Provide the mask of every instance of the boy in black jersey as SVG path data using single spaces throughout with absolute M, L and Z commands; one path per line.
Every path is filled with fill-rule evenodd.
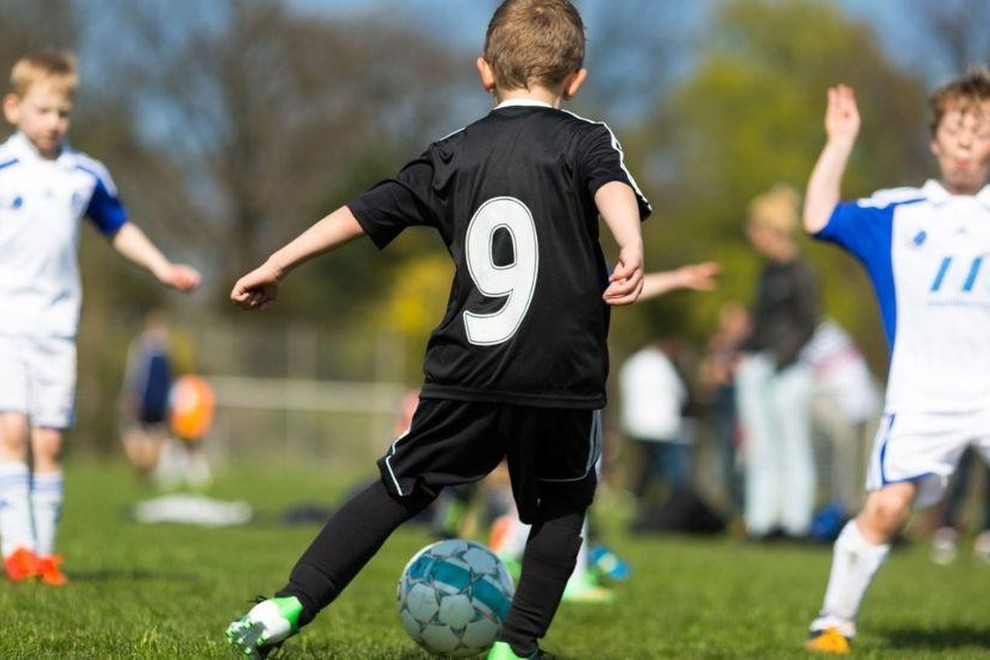
M 399 525 L 425 508 L 443 487 L 480 480 L 506 457 L 521 518 L 532 525 L 514 601 L 489 658 L 542 657 L 537 644 L 549 627 L 579 549 L 582 520 L 596 488 L 595 462 L 599 451 L 599 412 L 606 400 L 608 306 L 634 303 L 643 287 L 643 251 L 639 224 L 651 210 L 623 163 L 622 149 L 608 127 L 559 109 L 583 84 L 584 26 L 576 9 L 566 0 L 505 0 L 493 14 L 478 67 L 483 87 L 492 94 L 497 107 L 487 116 L 433 144 L 397 174 L 313 225 L 236 283 L 230 297 L 245 309 L 265 309 L 275 300 L 281 280 L 297 265 L 366 233 L 382 249 L 407 226 L 426 225 L 437 229 L 456 265 L 447 311 L 427 344 L 421 400 L 409 429 L 378 462 L 382 479 L 352 499 L 333 516 L 293 568 L 287 585 L 228 627 L 228 641 L 247 655 L 264 655 L 331 603 Z M 610 277 L 599 242 L 599 215 L 605 221 L 620 250 Z

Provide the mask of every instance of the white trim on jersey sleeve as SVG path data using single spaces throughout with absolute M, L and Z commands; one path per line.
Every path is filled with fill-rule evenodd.
M 864 208 L 883 208 L 891 205 L 929 197 L 925 194 L 925 190 L 914 187 L 899 187 L 890 189 L 882 189 L 875 192 L 869 197 L 857 200 L 857 205 Z
M 624 152 L 615 134 L 609 126 L 603 121 L 592 120 L 578 115 L 568 110 L 561 109 L 561 111 L 579 120 L 592 124 L 603 126 L 609 132 L 612 147 L 616 150 L 619 155 L 619 163 L 622 170 L 628 179 L 631 186 L 635 192 L 647 209 L 650 214 L 653 210 L 648 199 L 639 187 L 637 182 L 625 163 Z
M 115 198 L 119 196 L 117 188 L 106 166 L 101 162 L 80 152 L 74 151 L 70 153 L 75 161 L 75 166 L 94 175 L 110 194 Z

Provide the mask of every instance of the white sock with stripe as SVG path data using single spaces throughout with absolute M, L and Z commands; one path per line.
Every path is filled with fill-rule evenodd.
M 822 611 L 811 627 L 813 631 L 836 626 L 841 633 L 848 637 L 855 636 L 855 621 L 862 599 L 876 572 L 888 556 L 890 544 L 872 544 L 864 537 L 855 521 L 851 520 L 846 524 L 835 543 L 833 553 L 833 560 Z
M 35 551 L 35 541 L 29 495 L 30 491 L 30 473 L 26 463 L 19 461 L 0 462 L 0 550 L 5 558 L 21 547 Z
M 42 556 L 50 556 L 54 554 L 58 523 L 60 519 L 64 494 L 64 485 L 63 472 L 54 472 L 34 473 L 31 488 L 31 504 L 33 512 L 35 532 L 37 541 L 37 555 Z

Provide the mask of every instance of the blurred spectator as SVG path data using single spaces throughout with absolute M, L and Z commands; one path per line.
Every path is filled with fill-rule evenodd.
M 708 341 L 699 369 L 699 378 L 702 395 L 708 405 L 708 420 L 711 427 L 720 460 L 721 482 L 724 486 L 724 497 L 732 511 L 741 511 L 743 501 L 737 461 L 737 447 L 739 442 L 738 423 L 736 405 L 735 370 L 742 357 L 741 345 L 750 333 L 750 323 L 748 311 L 740 302 L 734 300 L 723 303 L 719 310 L 717 328 Z
M 964 528 L 963 512 L 966 502 L 967 488 L 973 476 L 977 476 L 978 485 L 981 490 L 980 498 L 982 509 L 973 548 L 973 554 L 975 558 L 990 565 L 990 466 L 978 457 L 976 451 L 971 447 L 967 447 L 961 457 L 953 480 L 950 485 L 945 503 L 939 514 L 939 526 L 932 538 L 931 557 L 934 562 L 943 565 L 951 564 L 958 557 L 958 542 Z
M 802 352 L 802 359 L 810 365 L 815 376 L 812 405 L 812 425 L 817 437 L 823 441 L 817 454 L 818 478 L 826 487 L 826 505 L 815 519 L 813 534 L 817 540 L 834 540 L 848 516 L 860 508 L 865 494 L 863 484 L 869 448 L 880 410 L 879 391 L 862 354 L 848 333 L 833 320 L 826 317 L 817 327 L 811 340 Z
M 120 402 L 122 442 L 126 456 L 141 476 L 149 476 L 158 464 L 162 447 L 168 436 L 169 393 L 172 386 L 172 369 L 169 354 L 169 329 L 164 313 L 156 309 L 146 316 L 142 332 L 132 342 L 128 351 Z
M 798 358 L 802 349 L 810 339 L 818 322 L 818 298 L 813 273 L 802 257 L 794 234 L 798 226 L 798 194 L 790 187 L 779 185 L 752 200 L 748 208 L 747 235 L 756 250 L 766 261 L 758 282 L 756 299 L 752 309 L 752 330 L 744 345 L 745 355 L 736 373 L 737 401 L 745 449 L 745 522 L 747 534 L 752 538 L 805 537 L 810 530 L 814 502 L 815 480 L 810 419 L 813 384 L 812 368 Z
M 654 487 L 660 487 L 665 497 L 687 482 L 690 472 L 690 458 L 682 421 L 682 412 L 688 402 L 688 391 L 670 358 L 668 345 L 660 340 L 645 346 L 628 358 L 621 368 L 619 377 L 620 395 L 620 422 L 623 433 L 636 448 L 638 454 L 632 478 L 631 489 L 641 513 L 648 504 L 647 500 Z

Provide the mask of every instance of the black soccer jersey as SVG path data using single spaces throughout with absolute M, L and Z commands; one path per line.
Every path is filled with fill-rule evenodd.
M 651 209 L 625 168 L 621 149 L 609 127 L 542 104 L 512 103 L 500 105 L 487 116 L 432 145 L 393 179 L 384 181 L 347 205 L 378 248 L 383 248 L 407 226 L 426 225 L 438 229 L 456 265 L 446 313 L 427 343 L 423 397 L 508 403 L 554 408 L 601 408 L 606 400 L 608 306 L 600 298 L 607 285 L 607 270 L 599 242 L 599 219 L 593 196 L 602 185 L 614 181 L 626 182 L 636 190 L 642 219 Z

